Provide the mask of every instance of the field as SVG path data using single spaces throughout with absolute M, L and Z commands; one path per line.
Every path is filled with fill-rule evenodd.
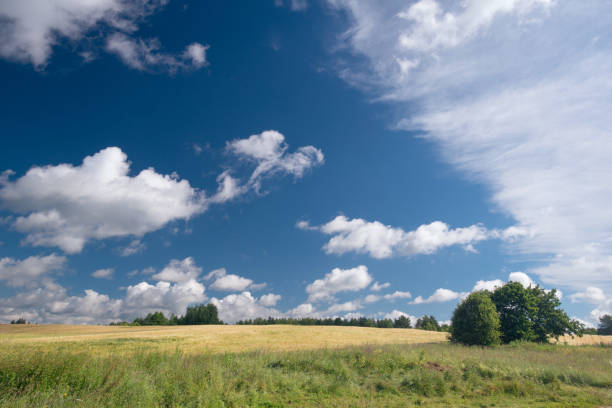
M 0 325 L 0 407 L 45 407 L 247 407 L 350 407 L 459 406 L 490 407 L 594 407 L 612 405 L 612 348 L 603 345 L 609 338 L 596 336 L 580 340 L 596 345 L 569 346 L 570 339 L 562 339 L 559 345 L 521 344 L 490 348 L 466 347 L 448 344 L 445 334 L 415 330 L 347 327 L 241 326 L 109 327 L 97 326 L 14 326 Z

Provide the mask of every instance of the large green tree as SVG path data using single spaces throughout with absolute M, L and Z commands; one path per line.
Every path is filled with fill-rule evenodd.
M 500 320 L 496 309 L 487 291 L 478 291 L 472 293 L 458 305 L 453 314 L 451 322 L 451 341 L 469 345 L 492 345 L 500 343 Z
M 547 342 L 550 337 L 557 338 L 565 334 L 573 334 L 582 335 L 583 327 L 579 322 L 570 319 L 560 307 L 560 302 L 555 289 L 547 291 L 538 286 L 525 288 L 520 282 L 510 282 L 497 289 L 490 295 L 498 312 L 501 324 L 502 341 L 506 343 L 517 340 Z
M 600 317 L 599 322 L 600 322 L 597 330 L 598 334 L 603 335 L 612 335 L 612 316 L 608 314 L 607 314 Z

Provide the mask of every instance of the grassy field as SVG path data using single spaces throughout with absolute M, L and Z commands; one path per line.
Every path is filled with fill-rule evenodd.
M 612 348 L 603 346 L 537 345 L 525 344 L 490 348 L 464 347 L 450 344 L 443 333 L 413 330 L 346 327 L 252 326 L 145 327 L 37 326 L 0 326 L 0 406 L 31 407 L 128 407 L 378 407 L 432 406 L 517 407 L 594 407 L 612 405 Z M 597 344 L 608 339 L 598 337 L 588 340 Z

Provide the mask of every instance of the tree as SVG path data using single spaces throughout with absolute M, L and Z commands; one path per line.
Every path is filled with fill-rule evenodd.
M 180 319 L 180 324 L 191 325 L 214 324 L 222 324 L 218 317 L 218 312 L 217 307 L 213 304 L 210 303 L 207 305 L 202 304 L 188 307 L 186 313 L 184 317 Z M 255 323 L 258 324 L 264 324 L 262 323 Z
M 546 291 L 538 286 L 526 288 L 518 282 L 510 282 L 496 289 L 490 296 L 495 305 L 498 312 L 501 324 L 502 340 L 505 344 L 515 340 L 547 342 L 550 337 L 558 337 L 565 334 L 576 334 L 581 336 L 584 328 L 582 324 L 577 321 L 570 319 L 564 311 L 560 309 L 560 303 L 555 290 Z
M 394 321 L 394 327 L 397 328 L 411 328 L 411 322 L 409 318 L 405 316 L 402 315 Z
M 415 325 L 415 328 L 424 330 L 433 331 L 440 331 L 440 326 L 434 316 L 425 315 L 421 318 L 417 319 L 417 321 Z
M 517 340 L 522 340 L 531 341 L 535 339 L 535 335 L 531 318 L 535 313 L 535 299 L 525 287 L 520 282 L 510 282 L 498 288 L 491 294 L 491 298 L 498 312 L 501 325 L 502 341 L 506 343 Z
M 27 321 L 22 317 L 16 320 L 13 320 L 9 323 L 14 324 L 27 324 Z
M 599 322 L 597 333 L 601 335 L 612 335 L 612 316 L 608 314 L 607 314 L 600 317 Z
M 451 322 L 451 341 L 471 345 L 492 345 L 500 343 L 500 320 L 495 306 L 491 299 L 490 294 L 486 291 L 478 291 L 472 293 L 458 305 L 453 314 Z

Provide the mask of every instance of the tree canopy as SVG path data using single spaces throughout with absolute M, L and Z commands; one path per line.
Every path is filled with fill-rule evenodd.
M 612 316 L 608 314 L 607 314 L 600 317 L 599 322 L 597 333 L 601 335 L 612 335 Z
M 491 299 L 489 292 L 485 291 L 479 291 L 472 293 L 458 305 L 453 314 L 451 322 L 451 341 L 471 345 L 492 345 L 500 343 L 500 320 L 495 306 Z

